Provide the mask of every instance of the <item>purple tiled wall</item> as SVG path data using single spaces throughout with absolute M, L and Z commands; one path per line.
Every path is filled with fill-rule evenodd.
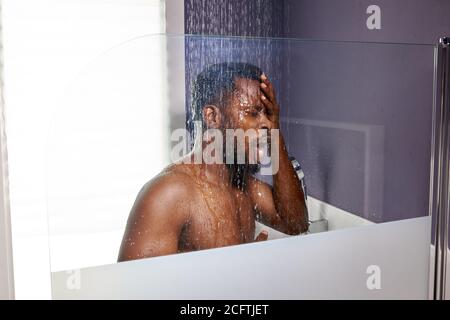
M 272 41 L 249 42 L 238 47 L 228 40 L 221 50 L 212 50 L 208 44 L 200 49 L 199 41 L 186 43 L 187 89 L 198 71 L 211 61 L 231 59 L 229 53 L 234 52 L 234 59 L 242 59 L 259 63 L 275 79 L 285 121 L 282 125 L 290 151 L 303 163 L 310 195 L 343 209 L 377 222 L 390 221 L 427 215 L 428 209 L 432 103 L 433 89 L 433 47 L 429 45 L 396 45 L 392 42 L 433 44 L 441 34 L 450 33 L 450 21 L 445 17 L 450 10 L 450 1 L 440 0 L 390 1 L 386 0 L 376 1 L 381 9 L 381 30 L 369 30 L 366 25 L 366 9 L 372 2 L 361 0 L 314 0 L 216 1 L 186 0 L 185 5 L 185 32 L 189 34 L 232 35 L 334 40 L 330 42 L 306 41 Z M 387 42 L 392 44 L 355 43 L 351 41 Z M 261 60 L 261 47 L 266 49 L 266 60 Z M 342 44 L 334 41 L 350 41 Z

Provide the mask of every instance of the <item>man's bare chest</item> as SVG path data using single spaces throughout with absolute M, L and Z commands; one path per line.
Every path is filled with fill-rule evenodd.
M 198 250 L 238 244 L 250 242 L 254 240 L 255 223 L 255 212 L 250 198 L 245 192 L 233 190 L 228 190 L 225 188 L 205 188 L 199 195 L 199 199 L 197 199 L 191 209 L 190 220 L 184 231 L 183 244 L 187 250 Z

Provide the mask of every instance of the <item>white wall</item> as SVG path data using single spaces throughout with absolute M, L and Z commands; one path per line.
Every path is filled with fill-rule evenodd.
M 7 167 L 5 143 L 3 132 L 4 132 L 4 124 L 2 120 L 0 120 L 0 157 L 1 155 L 0 162 L 0 300 L 14 298 L 14 287 L 12 255 L 11 227 L 10 222 L 10 218 L 7 176 Z M 0 113 L 3 113 L 3 108 L 0 101 Z M 1 93 L 1 87 L 0 89 L 0 95 Z
M 185 49 L 184 40 L 181 35 L 185 34 L 184 27 L 184 0 L 170 0 L 166 2 L 166 30 L 167 34 L 171 35 L 167 40 L 167 60 L 168 82 L 168 94 L 170 114 L 170 126 L 171 130 L 179 128 L 184 128 L 186 115 L 185 110 Z
M 180 35 L 184 34 L 184 0 L 168 0 L 165 5 L 166 19 L 166 34 L 173 34 Z
M 12 250 L 10 221 L 9 198 L 8 182 L 7 159 L 7 154 L 4 117 L 3 90 L 3 53 L 1 49 L 1 33 L 0 35 L 0 300 L 5 299 L 12 299 L 14 296 L 13 269 L 12 258 Z M 1 28 L 1 2 L 0 4 L 0 32 Z
M 11 208 L 16 292 L 17 298 L 50 298 L 50 274 L 49 255 L 54 265 L 65 258 L 58 255 L 55 246 L 62 249 L 74 259 L 99 258 L 94 252 L 103 244 L 95 240 L 84 247 L 69 247 L 70 241 L 63 242 L 65 236 L 80 236 L 84 233 L 83 239 L 91 239 L 97 233 L 115 231 L 123 226 L 138 184 L 158 170 L 164 160 L 164 154 L 150 157 L 149 149 L 140 157 L 130 181 L 111 185 L 111 179 L 125 176 L 127 156 L 136 155 L 136 144 L 126 142 L 141 136 L 136 128 L 141 122 L 134 123 L 134 118 L 149 114 L 143 103 L 150 101 L 136 95 L 151 87 L 148 77 L 145 73 L 132 73 L 138 68 L 148 69 L 150 65 L 137 65 L 146 60 L 158 60 L 159 70 L 166 65 L 160 60 L 164 48 L 160 46 L 151 47 L 147 41 L 124 43 L 139 36 L 164 32 L 164 5 L 160 0 L 3 0 L 3 24 L 5 75 L 5 95 L 9 156 Z M 100 194 L 99 199 L 109 198 L 122 215 L 111 214 L 111 218 L 105 226 L 97 222 L 107 209 L 103 206 L 100 210 L 88 199 L 96 189 Z M 112 153 L 101 153 L 108 148 L 102 144 L 102 137 L 107 144 L 116 142 L 126 149 Z M 118 234 L 114 242 L 108 243 L 109 261 L 115 259 Z M 52 243 L 53 247 L 49 252 L 48 231 L 49 224 L 53 235 L 60 238 Z M 164 125 L 164 115 L 157 113 L 155 129 Z M 145 166 L 146 170 L 138 180 L 136 171 Z M 125 135 L 111 131 L 116 123 Z M 161 93 L 157 98 L 162 101 L 164 88 L 153 88 Z M 103 172 L 91 178 L 96 166 Z M 123 163 L 124 170 L 113 170 L 118 163 Z M 84 201 L 75 201 L 78 196 L 88 196 Z M 141 114 L 135 114 L 126 110 L 139 110 Z M 77 136 L 81 131 L 91 136 Z M 122 197 L 116 197 L 110 193 L 118 192 Z M 90 156 L 93 166 L 88 165 Z M 100 149 L 93 150 L 96 144 Z M 106 161 L 111 157 L 115 161 Z M 92 250 L 83 255 L 87 249 Z M 159 130 L 163 138 L 163 130 Z
M 12 299 L 14 296 L 14 283 L 13 272 L 12 249 L 11 229 L 9 204 L 8 185 L 7 160 L 7 151 L 5 147 L 4 125 L 3 118 L 3 106 L 0 100 L 0 111 L 1 115 L 0 124 L 0 199 L 0 300 L 5 299 Z M 0 96 L 2 90 L 0 87 Z

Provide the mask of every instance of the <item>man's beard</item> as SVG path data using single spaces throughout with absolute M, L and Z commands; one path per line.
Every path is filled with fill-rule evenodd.
M 245 190 L 247 182 L 249 177 L 257 173 L 260 169 L 261 165 L 259 164 L 253 164 L 247 163 L 241 164 L 237 163 L 237 152 L 235 152 L 234 159 L 234 163 L 227 163 L 226 165 L 230 173 L 230 179 L 231 184 L 241 190 Z

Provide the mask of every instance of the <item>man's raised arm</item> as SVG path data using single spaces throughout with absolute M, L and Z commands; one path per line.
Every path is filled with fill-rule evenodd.
M 279 155 L 279 163 L 277 172 L 273 173 L 273 188 L 256 179 L 252 179 L 250 186 L 251 195 L 259 216 L 260 221 L 284 233 L 294 235 L 308 231 L 308 216 L 304 193 L 299 179 L 293 167 L 288 154 L 282 134 L 279 132 L 279 140 L 271 143 L 278 143 Z M 272 125 L 271 130 L 275 129 L 279 130 L 279 106 L 276 100 L 275 91 L 271 83 L 264 74 L 261 78 L 261 99 L 266 108 L 267 116 Z M 278 159 L 272 159 L 273 162 Z

